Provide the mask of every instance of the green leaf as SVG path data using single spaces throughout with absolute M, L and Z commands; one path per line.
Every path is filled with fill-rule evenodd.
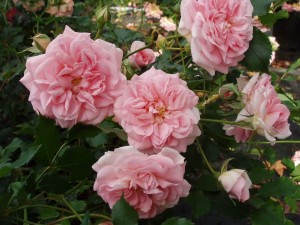
M 22 147 L 23 143 L 23 141 L 18 138 L 14 138 L 10 143 L 10 144 L 5 147 L 1 152 L 1 155 L 0 162 L 6 162 L 10 160 L 10 154 L 16 151 L 17 150 Z
M 277 20 L 282 19 L 290 17 L 289 16 L 288 12 L 285 10 L 281 10 L 281 11 L 274 13 L 269 13 L 265 15 L 260 16 L 259 18 L 262 24 L 266 25 L 267 27 L 271 27 L 275 24 Z
M 60 215 L 56 210 L 48 208 L 42 208 L 40 213 L 39 218 L 42 220 L 46 220 L 56 218 Z
M 100 133 L 94 137 L 86 138 L 87 143 L 91 146 L 93 147 L 97 147 L 102 146 L 107 143 L 107 134 L 106 134 L 102 132 Z
M 81 180 L 93 172 L 91 168 L 95 161 L 93 153 L 88 149 L 81 147 L 70 147 L 70 148 L 65 151 L 65 152 L 58 161 L 57 167 L 66 171 L 70 174 L 70 178 L 72 181 L 76 181 Z
M 12 169 L 13 168 L 9 165 L 11 164 L 6 163 L 4 164 L 0 164 L 0 178 L 5 177 L 9 175 Z
M 40 187 L 43 191 L 56 194 L 63 194 L 68 190 L 72 188 L 72 187 L 67 178 L 62 176 L 56 173 L 52 173 L 44 176 L 40 183 Z
M 263 72 L 268 72 L 268 68 L 269 62 L 272 52 L 272 47 L 270 42 L 267 36 L 256 28 L 254 28 L 253 31 L 253 38 L 248 49 L 245 54 L 245 58 L 241 61 L 241 64 L 245 66 L 248 70 L 252 71 Z
M 138 223 L 138 215 L 134 208 L 127 203 L 123 196 L 122 196 L 119 201 L 116 202 L 112 209 L 112 221 L 114 225 L 137 225 Z
M 270 197 L 270 196 L 278 198 L 289 195 L 294 194 L 297 189 L 297 185 L 292 182 L 288 177 L 281 177 L 274 180 L 265 184 L 259 189 L 258 194 L 264 197 Z
M 86 205 L 85 201 L 79 200 L 73 200 L 75 201 L 71 201 L 70 204 L 76 212 L 82 212 L 86 209 Z
M 190 193 L 187 199 L 187 201 L 191 207 L 193 216 L 196 218 L 198 218 L 206 214 L 210 211 L 211 205 L 211 204 L 208 198 L 204 195 L 202 191 L 196 191 L 198 192 Z
M 218 186 L 218 180 L 211 174 L 203 174 L 198 180 L 196 186 L 197 190 L 199 190 L 211 192 L 218 191 L 220 190 Z
M 83 218 L 81 225 L 90 225 L 90 217 L 89 212 L 86 212 L 85 216 Z
M 248 172 L 249 177 L 250 179 L 254 184 L 263 183 L 268 180 L 272 178 L 274 175 L 274 171 L 270 171 L 265 168 L 254 168 L 254 169 Z
M 300 176 L 300 163 L 299 166 L 298 164 L 290 175 L 294 177 L 299 176 Z
M 270 4 L 275 0 L 251 0 L 252 4 L 254 8 L 253 15 L 261 15 L 267 13 L 269 10 Z
M 35 155 L 41 147 L 41 145 L 37 146 L 34 146 L 27 149 L 25 150 L 23 147 L 20 157 L 10 165 L 14 168 L 19 168 L 28 163 Z
M 253 225 L 283 225 L 285 224 L 285 220 L 282 208 L 280 205 L 274 202 L 269 201 L 269 202 L 262 207 L 252 212 L 251 217 Z
M 289 73 L 295 70 L 299 67 L 300 67 L 300 58 L 298 58 L 294 63 L 290 65 L 286 72 L 287 73 Z
M 184 218 L 180 218 L 174 217 L 169 219 L 167 219 L 164 223 L 163 221 L 162 225 L 193 225 L 195 224 L 191 222 L 191 221 Z
M 285 202 L 290 206 L 291 210 L 292 214 L 293 213 L 297 212 L 298 208 L 298 203 L 300 199 L 300 190 L 297 191 L 293 194 L 289 196 L 286 196 L 285 198 Z
M 91 125 L 78 124 L 74 126 L 73 126 L 69 132 L 69 136 L 68 137 L 69 141 L 71 141 L 79 138 L 94 137 L 100 133 L 101 131 L 98 127 Z
M 48 166 L 51 162 L 56 153 L 59 149 L 61 145 L 60 138 L 60 133 L 57 126 L 55 126 L 54 121 L 50 119 L 40 116 L 39 121 L 35 129 L 36 137 L 35 145 L 42 145 L 40 151 L 39 150 L 35 157 L 42 165 L 46 165 Z
M 124 141 L 127 141 L 127 136 L 126 132 L 122 129 L 118 128 L 108 128 L 100 127 L 101 130 L 105 133 L 113 133 L 119 138 Z
M 16 197 L 21 189 L 24 185 L 24 183 L 20 182 L 13 182 L 15 183 L 11 183 L 9 187 L 9 189 L 11 189 L 13 191 L 12 198 Z
M 295 165 L 293 161 L 289 158 L 284 158 L 283 157 L 282 162 L 285 166 L 287 166 L 288 169 L 292 171 L 295 169 Z

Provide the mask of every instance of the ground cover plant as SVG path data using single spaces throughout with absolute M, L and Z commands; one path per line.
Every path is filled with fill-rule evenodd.
M 273 70 L 276 51 L 280 47 L 272 35 L 271 29 L 276 22 L 288 18 L 291 13 L 297 13 L 299 3 L 294 1 L 250 0 L 115 1 L 37 0 L 6 0 L 0 3 L 1 16 L 0 21 L 0 121 L 0 224 L 96 224 L 109 225 L 160 224 L 165 225 L 222 224 L 222 220 L 232 224 L 277 225 L 297 224 L 291 216 L 298 215 L 300 163 L 300 100 L 297 90 L 288 88 L 286 84 L 299 82 L 298 68 L 300 60 L 291 61 L 283 70 Z

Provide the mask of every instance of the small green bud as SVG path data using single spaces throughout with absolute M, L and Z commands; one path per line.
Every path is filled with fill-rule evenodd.
M 111 15 L 109 9 L 109 8 L 107 5 L 103 7 L 98 7 L 95 13 L 96 20 L 100 29 L 102 29 L 105 24 L 106 23 L 110 21 L 111 19 Z
M 46 52 L 45 51 L 47 47 L 51 41 L 51 40 L 47 35 L 43 34 L 38 34 L 33 37 L 33 46 L 34 46 L 39 50 L 42 52 Z

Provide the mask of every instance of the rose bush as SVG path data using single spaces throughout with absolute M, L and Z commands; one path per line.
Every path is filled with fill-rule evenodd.
M 292 225 L 299 210 L 297 206 L 300 199 L 300 167 L 298 163 L 300 112 L 299 96 L 294 89 L 298 81 L 297 70 L 300 61 L 279 63 L 277 58 L 270 66 L 270 60 L 273 48 L 269 38 L 273 23 L 290 15 L 284 8 L 284 1 L 234 0 L 184 0 L 180 2 L 173 0 L 155 2 L 106 0 L 40 1 L 46 3 L 34 11 L 24 8 L 25 3 L 38 6 L 40 0 L 0 1 L 0 10 L 4 16 L 0 18 L 0 120 L 2 127 L 0 131 L 0 224 L 60 224 L 169 225 L 179 224 L 184 225 L 212 223 L 270 225 Z M 279 70 L 273 66 L 279 65 L 287 66 Z

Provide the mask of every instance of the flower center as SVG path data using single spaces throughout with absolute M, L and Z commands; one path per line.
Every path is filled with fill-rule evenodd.
M 149 112 L 150 112 L 154 115 L 154 119 L 156 123 L 161 124 L 162 124 L 165 117 L 168 113 L 168 109 L 167 111 L 165 104 L 164 106 L 163 103 L 159 102 L 158 103 L 154 103 L 153 105 L 149 107 Z
M 73 86 L 78 86 L 80 83 L 82 79 L 83 78 L 74 78 L 71 82 Z

